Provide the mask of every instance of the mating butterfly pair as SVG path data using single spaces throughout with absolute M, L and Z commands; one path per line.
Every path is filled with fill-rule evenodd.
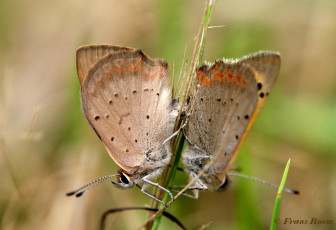
M 138 184 L 143 184 L 141 191 L 148 196 L 159 202 L 163 203 L 146 190 L 148 185 L 156 186 L 165 191 L 173 198 L 171 192 L 150 180 L 157 177 L 169 163 L 171 158 L 170 141 L 178 132 L 173 133 L 174 126 L 178 113 L 179 106 L 177 100 L 172 98 L 168 80 L 168 65 L 164 60 L 152 59 L 140 51 L 132 48 L 104 45 L 81 46 L 77 51 L 77 70 L 81 88 L 81 98 L 84 115 L 106 148 L 112 158 L 121 168 L 118 174 L 110 175 L 99 179 L 79 189 L 67 194 L 79 196 L 102 181 L 113 176 L 117 176 L 117 182 L 111 182 L 118 188 L 131 188 Z M 276 80 L 280 66 L 280 57 L 278 53 L 266 52 L 261 52 L 236 60 L 218 60 L 212 66 L 204 65 L 197 70 L 197 77 L 190 92 L 190 102 L 194 104 L 192 112 L 188 116 L 188 122 L 182 130 L 189 145 L 188 149 L 183 153 L 183 162 L 186 170 L 192 179 L 208 164 L 212 164 L 196 182 L 194 188 L 198 197 L 198 190 L 205 189 L 220 189 L 226 182 L 226 173 L 237 154 L 238 150 L 251 126 L 269 94 Z

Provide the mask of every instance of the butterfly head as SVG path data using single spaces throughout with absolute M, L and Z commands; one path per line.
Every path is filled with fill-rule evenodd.
M 122 170 L 120 170 L 118 171 L 119 175 L 117 177 L 117 182 L 112 182 L 116 187 L 120 189 L 124 189 L 133 188 L 135 185 L 136 184 L 134 179 L 133 176 L 132 176 L 128 174 L 124 171 Z
M 224 180 L 220 186 L 218 187 L 217 187 L 216 191 L 222 191 L 226 190 L 231 182 L 228 177 L 229 176 L 225 176 Z

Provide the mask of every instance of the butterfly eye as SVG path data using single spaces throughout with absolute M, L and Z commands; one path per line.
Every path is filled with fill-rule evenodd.
M 222 191 L 226 189 L 230 182 L 227 176 L 224 181 L 217 189 L 217 191 Z
M 125 184 L 129 184 L 130 181 L 128 176 L 123 173 L 120 173 L 120 178 L 121 182 Z

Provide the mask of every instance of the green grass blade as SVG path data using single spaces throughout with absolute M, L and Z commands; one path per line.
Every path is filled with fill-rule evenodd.
M 208 28 L 210 20 L 212 13 L 213 7 L 214 5 L 210 4 L 212 3 L 209 3 L 206 14 L 204 22 L 203 30 L 206 31 Z M 200 45 L 202 45 L 200 53 L 199 61 L 199 65 L 201 65 L 203 61 L 203 56 L 206 42 L 206 38 L 204 36 L 204 40 L 202 44 Z
M 194 59 L 199 60 L 195 64 L 203 61 L 203 54 L 205 46 L 205 38 L 208 27 L 211 17 L 213 9 L 215 4 L 215 0 L 207 0 L 207 4 L 206 13 L 202 22 L 201 26 L 202 30 L 202 34 L 196 42 L 195 47 L 200 47 L 199 52 L 194 53 Z M 163 180 L 162 186 L 169 188 L 173 183 L 176 172 L 178 165 L 180 159 L 182 154 L 184 143 L 184 139 L 183 135 L 179 135 L 175 142 L 173 146 L 175 147 L 176 153 L 172 169 L 167 172 L 167 174 L 164 172 L 162 180 Z M 160 213 L 155 219 L 151 230 L 157 230 L 159 226 L 162 216 Z M 169 194 L 165 193 L 162 200 L 166 204 L 170 199 Z M 187 89 L 182 97 L 182 98 L 186 98 L 185 96 L 189 94 Z M 192 66 L 191 68 L 192 70 L 197 69 Z M 161 204 L 159 208 L 163 208 Z M 194 71 L 191 72 L 194 73 Z
M 281 194 L 283 190 L 287 176 L 289 170 L 290 164 L 290 158 L 287 163 L 286 167 L 284 171 L 282 179 L 280 183 L 276 198 L 273 212 L 272 219 L 271 223 L 270 230 L 276 230 L 277 228 L 277 222 L 279 218 L 281 202 Z
M 174 163 L 172 167 L 172 170 L 169 179 L 167 188 L 168 187 L 169 189 L 173 183 L 175 177 L 176 171 L 178 167 L 179 161 L 181 157 L 183 149 L 184 143 L 184 138 L 182 134 L 180 139 L 179 137 L 178 140 L 177 140 L 179 144 L 178 149 L 176 152 L 176 155 Z M 157 230 L 159 226 L 162 216 L 162 214 L 159 214 L 156 218 L 153 225 L 152 230 Z M 166 192 L 163 199 L 164 204 L 165 203 L 167 203 L 170 201 L 170 197 Z M 160 205 L 160 208 L 163 208 L 163 205 Z

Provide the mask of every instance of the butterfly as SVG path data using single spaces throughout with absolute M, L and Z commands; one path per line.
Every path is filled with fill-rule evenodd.
M 280 57 L 279 53 L 271 52 L 259 52 L 236 60 L 218 60 L 212 65 L 203 65 L 197 69 L 197 78 L 190 92 L 190 101 L 192 109 L 188 119 L 188 124 L 184 131 L 184 136 L 189 144 L 182 156 L 182 160 L 185 166 L 185 170 L 192 181 L 208 164 L 210 165 L 190 189 L 194 190 L 194 198 L 198 198 L 198 190 L 219 190 L 225 187 L 227 183 L 227 172 L 237 155 L 238 151 L 251 127 L 269 95 L 276 80 L 280 69 Z
M 117 182 L 112 182 L 117 188 L 131 188 L 142 183 L 141 192 L 159 202 L 163 203 L 146 190 L 148 184 L 158 187 L 166 192 L 173 198 L 171 192 L 151 180 L 159 175 L 165 166 L 169 164 L 172 154 L 169 146 L 170 140 L 174 135 L 173 130 L 179 107 L 177 100 L 173 99 L 168 83 L 168 65 L 164 60 L 152 59 L 140 50 L 126 47 L 102 45 L 81 46 L 77 51 L 76 59 L 78 76 L 81 87 L 80 91 L 81 103 L 84 116 L 104 145 L 110 156 L 121 169 L 118 173 L 101 178 L 79 189 L 67 194 L 79 196 L 99 183 L 113 176 L 117 176 Z

